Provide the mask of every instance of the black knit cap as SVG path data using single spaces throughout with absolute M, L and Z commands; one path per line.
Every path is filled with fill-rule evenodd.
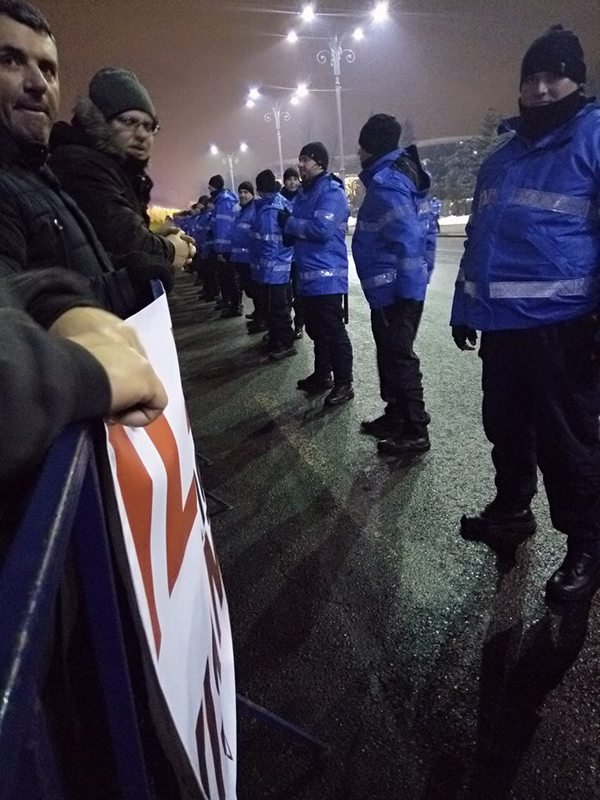
M 208 186 L 218 191 L 224 188 L 224 180 L 222 175 L 218 174 L 213 176 L 209 179 Z
M 270 169 L 266 169 L 257 174 L 255 181 L 257 190 L 264 194 L 278 192 L 278 183 L 274 174 Z
M 249 181 L 243 181 L 239 184 L 238 188 L 238 192 L 245 190 L 254 195 L 254 188 L 251 182 Z
M 379 113 L 370 117 L 361 130 L 358 141 L 361 148 L 371 155 L 382 155 L 395 149 L 398 148 L 401 132 L 401 125 L 395 117 L 384 113 Z
M 299 154 L 299 157 L 306 156 L 310 158 L 318 164 L 322 166 L 324 170 L 327 170 L 329 165 L 329 155 L 327 150 L 323 143 L 316 141 L 318 142 L 311 142 L 303 146 Z
M 520 86 L 528 76 L 540 72 L 551 72 L 569 78 L 579 85 L 586 82 L 586 67 L 583 50 L 578 38 L 572 31 L 565 29 L 559 24 L 551 27 L 546 33 L 539 37 L 531 44 L 524 57 L 521 67 Z
M 295 167 L 291 166 L 284 171 L 283 176 L 283 180 L 284 182 L 290 178 L 294 177 L 298 179 L 300 178 L 298 170 Z
M 101 112 L 105 119 L 109 120 L 122 113 L 129 110 L 140 110 L 150 115 L 157 124 L 158 120 L 156 112 L 148 92 L 134 73 L 129 70 L 111 67 L 100 69 L 90 81 L 88 93 L 90 99 Z

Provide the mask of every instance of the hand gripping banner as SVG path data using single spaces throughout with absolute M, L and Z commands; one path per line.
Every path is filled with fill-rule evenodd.
M 164 413 L 146 428 L 131 428 L 118 425 L 107 426 L 108 449 L 116 496 L 136 598 L 159 682 L 176 728 L 207 800 L 235 800 L 236 764 L 235 691 L 232 642 L 227 603 L 211 533 L 204 493 L 196 467 L 194 448 L 184 400 L 166 295 L 162 296 L 127 321 L 137 333 L 156 372 L 164 384 L 169 400 Z

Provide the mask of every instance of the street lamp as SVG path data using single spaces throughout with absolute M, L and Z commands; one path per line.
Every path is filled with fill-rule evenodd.
M 281 101 L 276 99 L 267 98 L 271 105 L 271 110 L 264 115 L 265 122 L 269 123 L 274 122 L 276 132 L 280 172 L 280 178 L 284 173 L 283 161 L 283 154 L 281 130 L 281 122 L 288 122 L 292 119 L 290 112 L 284 108 Z M 299 104 L 300 100 L 308 94 L 308 86 L 304 83 L 299 83 L 289 100 L 290 103 L 295 106 Z M 251 89 L 248 95 L 246 103 L 246 108 L 253 108 L 257 99 L 261 96 L 257 89 Z M 282 89 L 285 87 L 274 87 L 273 88 Z
M 317 53 L 317 61 L 322 64 L 329 63 L 333 71 L 336 102 L 339 154 L 339 169 L 341 177 L 345 184 L 345 166 L 342 107 L 341 62 L 352 63 L 356 60 L 356 54 L 352 49 L 344 46 L 345 35 L 339 36 L 337 33 L 327 37 L 310 37 L 326 40 L 328 46 Z M 371 9 L 370 16 L 373 24 L 380 24 L 388 18 L 388 4 L 387 0 L 381 0 Z M 299 17 L 305 22 L 310 22 L 320 15 L 316 13 L 312 4 L 309 6 L 305 6 Z M 365 35 L 362 28 L 356 27 L 351 35 L 354 41 L 361 41 Z M 299 37 L 293 30 L 288 33 L 286 40 L 290 43 L 296 43 Z M 348 16 L 348 12 L 328 12 L 324 16 L 330 17 L 341 16 Z
M 222 158 L 222 164 L 228 167 L 232 191 L 235 191 L 234 167 L 239 163 L 239 157 L 234 153 L 225 153 Z M 214 144 L 210 146 L 210 151 L 211 155 L 219 155 L 219 148 Z M 249 149 L 247 143 L 243 142 L 240 145 L 239 151 L 244 154 Z

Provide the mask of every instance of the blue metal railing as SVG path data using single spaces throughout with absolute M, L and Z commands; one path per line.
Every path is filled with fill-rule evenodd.
M 150 800 L 151 795 L 133 698 L 102 504 L 90 435 L 87 430 L 74 425 L 57 440 L 46 458 L 18 531 L 13 536 L 0 576 L 0 800 L 24 800 L 35 797 L 51 800 L 71 796 L 69 790 L 69 757 L 69 735 L 73 736 L 73 750 L 77 752 L 76 731 L 59 731 L 63 744 L 58 748 L 56 724 L 43 697 L 47 694 L 46 679 L 52 664 L 58 599 L 64 588 L 67 561 L 74 560 L 81 603 L 91 641 L 92 657 L 98 665 L 97 675 L 103 713 L 97 724 L 105 726 L 113 782 L 118 786 L 119 796 L 128 800 Z M 92 742 L 99 731 L 87 731 Z

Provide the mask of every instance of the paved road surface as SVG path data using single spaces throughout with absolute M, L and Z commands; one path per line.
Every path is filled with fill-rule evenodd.
M 447 316 L 463 240 L 441 238 L 435 272 L 416 348 L 422 357 L 433 447 L 430 453 L 414 461 L 400 462 L 379 457 L 373 440 L 358 433 L 359 422 L 381 412 L 368 309 L 356 281 L 352 280 L 350 333 L 355 351 L 356 400 L 341 408 L 323 412 L 320 399 L 307 399 L 294 385 L 311 371 L 310 341 L 301 341 L 298 355 L 276 365 L 262 357 L 240 319 L 220 321 L 212 308 L 197 304 L 190 277 L 181 275 L 171 304 L 192 425 L 199 449 L 215 463 L 203 472 L 206 485 L 234 505 L 233 509 L 212 519 L 230 603 L 240 692 L 311 731 L 331 746 L 330 758 L 320 761 L 305 746 L 254 720 L 240 716 L 239 800 L 495 800 L 589 800 L 600 797 L 598 758 L 600 743 L 599 605 L 549 613 L 543 602 L 543 582 L 562 558 L 564 542 L 550 527 L 543 493 L 534 502 L 540 530 L 512 557 L 460 539 L 457 524 L 462 512 L 479 508 L 494 495 L 489 450 L 479 424 L 480 368 L 476 355 L 457 352 L 449 335 Z

